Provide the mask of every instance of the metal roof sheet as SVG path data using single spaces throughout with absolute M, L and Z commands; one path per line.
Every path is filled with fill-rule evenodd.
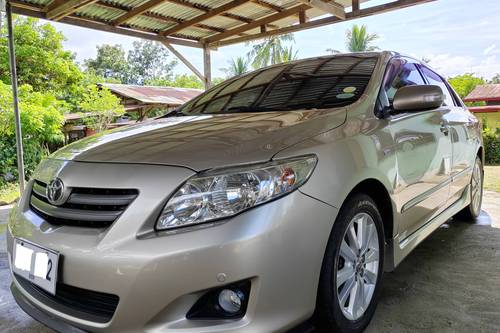
M 485 101 L 500 100 L 500 84 L 487 84 L 485 85 L 480 85 L 475 88 L 469 95 L 464 98 L 464 101 L 468 102 L 481 101 Z
M 300 0 L 213 0 L 165 0 L 161 2 L 149 0 L 71 0 L 58 4 L 62 7 L 53 7 L 53 0 L 8 0 L 12 5 L 15 13 L 50 19 L 99 30 L 107 31 L 183 45 L 201 47 L 207 43 L 213 47 L 241 41 L 243 35 L 245 41 L 275 34 L 283 33 L 280 28 L 287 29 L 283 32 L 295 31 L 342 21 L 310 4 L 305 6 Z M 358 16 L 362 17 L 435 0 L 385 0 L 386 2 L 368 8 L 364 6 L 357 12 L 347 11 L 347 19 L 352 19 Z M 303 26 L 299 24 L 299 11 L 293 9 L 302 4 L 301 9 L 307 8 L 305 12 L 308 21 Z M 322 0 L 348 8 L 352 6 L 352 0 Z M 204 19 L 197 20 L 188 26 L 185 24 L 176 31 L 175 26 L 197 18 L 204 14 Z M 227 9 L 210 16 L 211 11 L 216 10 L 222 6 L 229 6 Z M 228 33 L 217 39 L 218 32 L 231 31 L 242 26 L 232 34 Z M 117 20 L 128 13 L 131 15 L 127 18 L 117 22 Z M 170 29 L 175 29 L 167 36 L 165 32 Z M 72 2 L 74 7 L 63 7 Z M 361 4 L 372 0 L 359 0 Z M 280 15 L 282 11 L 287 11 L 285 15 Z M 275 14 L 272 20 L 267 19 Z M 53 10 L 59 8 L 61 12 Z M 267 20 L 261 24 L 260 20 Z M 139 11 L 130 13 L 139 8 Z
M 156 86 L 146 86 L 130 85 L 116 84 L 102 83 L 101 85 L 109 89 L 113 92 L 122 96 L 138 100 L 143 103 L 158 104 L 164 104 L 174 106 L 181 105 L 203 92 L 199 89 Z

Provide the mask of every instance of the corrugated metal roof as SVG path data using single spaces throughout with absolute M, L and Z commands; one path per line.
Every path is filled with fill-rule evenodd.
M 155 6 L 149 7 L 126 20 L 116 22 L 120 17 L 142 5 L 147 5 L 152 0 L 96 0 L 75 9 L 56 14 L 61 16 L 50 16 L 52 0 L 12 0 L 14 12 L 32 16 L 57 20 L 82 26 L 88 26 L 92 23 L 91 28 L 96 29 L 110 31 L 157 40 L 165 38 L 162 33 L 178 25 L 208 13 L 212 10 L 234 2 L 235 6 L 215 16 L 209 16 L 193 25 L 185 26 L 177 31 L 171 33 L 169 42 L 199 47 L 208 42 L 212 46 L 222 45 L 233 39 L 237 40 L 242 34 L 228 34 L 223 38 L 217 39 L 218 32 L 230 30 L 268 17 L 279 13 L 284 10 L 289 10 L 303 3 L 298 0 L 248 0 L 244 3 L 233 0 L 165 0 L 159 4 L 155 1 Z M 383 12 L 387 10 L 401 8 L 420 3 L 430 2 L 435 0 L 386 0 L 385 4 L 378 4 L 376 10 L 371 10 L 367 13 L 360 12 L 360 16 L 372 15 L 378 11 Z M 299 16 L 297 11 L 293 11 L 287 16 L 274 21 L 265 23 L 267 31 L 289 27 L 299 23 Z M 308 20 L 312 21 L 320 16 L 328 17 L 332 15 L 311 6 L 305 12 Z M 255 39 L 261 37 L 260 24 L 239 31 Z M 346 8 L 352 6 L 352 0 L 329 0 Z M 372 0 L 360 0 L 361 4 Z M 331 19 L 330 23 L 338 22 Z M 130 30 L 136 33 L 131 35 Z M 148 35 L 142 32 L 154 34 Z M 356 16 L 352 14 L 349 18 Z M 207 41 L 207 37 L 212 38 Z
M 158 104 L 163 104 L 173 106 L 181 105 L 202 93 L 202 90 L 196 89 L 171 87 L 155 86 L 146 86 L 130 85 L 116 84 L 102 83 L 101 85 L 108 88 L 113 92 L 122 96 L 138 100 L 143 103 Z
M 489 106 L 484 106 L 468 107 L 469 111 L 473 112 L 474 113 L 485 113 L 500 112 L 500 105 L 491 105 Z
M 464 98 L 464 101 L 468 102 L 481 101 L 485 101 L 500 100 L 500 84 L 487 84 L 485 85 L 480 85 L 475 88 L 469 95 Z

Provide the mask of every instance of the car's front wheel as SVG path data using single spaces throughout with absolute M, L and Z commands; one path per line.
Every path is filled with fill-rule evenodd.
M 383 270 L 384 248 L 384 236 L 382 219 L 377 207 L 373 200 L 368 195 L 359 194 L 352 197 L 343 205 L 335 222 L 327 247 L 322 269 L 318 293 L 317 316 L 317 325 L 320 330 L 326 332 L 360 332 L 365 329 L 374 314 L 380 293 Z

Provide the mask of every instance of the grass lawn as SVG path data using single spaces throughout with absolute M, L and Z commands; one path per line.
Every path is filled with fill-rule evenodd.
M 13 202 L 15 200 L 19 197 L 19 185 L 16 183 L 8 183 L 7 185 L 0 187 L 0 204 L 4 204 Z
M 485 190 L 500 192 L 500 166 L 485 166 L 484 169 L 485 174 L 484 185 Z

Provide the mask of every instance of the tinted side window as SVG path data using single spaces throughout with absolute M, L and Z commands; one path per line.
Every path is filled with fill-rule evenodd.
M 444 100 L 444 105 L 450 106 L 454 106 L 455 105 L 454 101 L 446 84 L 439 75 L 438 75 L 426 67 L 422 67 L 422 72 L 423 74 L 426 78 L 430 85 L 435 85 L 440 86 L 444 94 L 445 102 Z
M 426 84 L 417 68 L 415 64 L 407 62 L 405 59 L 395 59 L 391 64 L 389 70 L 389 74 L 386 78 L 387 81 L 384 84 L 384 88 L 388 99 L 391 104 L 398 89 L 406 86 L 415 85 L 424 85 Z

